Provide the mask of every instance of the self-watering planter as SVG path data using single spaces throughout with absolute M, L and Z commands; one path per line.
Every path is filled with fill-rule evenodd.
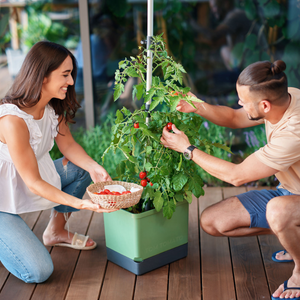
M 189 204 L 185 201 L 178 204 L 175 212 L 170 220 L 163 217 L 162 211 L 158 212 L 155 209 L 138 214 L 133 214 L 125 210 L 121 210 L 108 214 L 104 214 L 105 238 L 106 239 L 107 259 L 112 262 L 120 266 L 137 275 L 141 275 L 155 269 L 187 256 L 188 248 L 188 214 Z

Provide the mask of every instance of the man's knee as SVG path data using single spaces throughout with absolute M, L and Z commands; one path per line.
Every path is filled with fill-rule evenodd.
M 279 196 L 274 198 L 268 202 L 266 209 L 266 217 L 270 227 L 274 232 L 275 234 L 280 232 L 285 229 L 286 229 L 291 220 L 292 208 L 289 204 L 289 200 L 285 197 L 283 197 Z
M 200 225 L 203 230 L 207 233 L 213 236 L 221 236 L 222 234 L 221 235 L 218 229 L 217 231 L 217 226 L 215 216 L 215 214 L 212 207 L 207 207 L 202 213 L 200 217 Z

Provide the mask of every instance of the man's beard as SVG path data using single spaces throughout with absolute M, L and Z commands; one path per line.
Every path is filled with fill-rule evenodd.
M 262 116 L 254 117 L 252 117 L 249 113 L 248 115 L 248 119 L 253 121 L 257 121 L 263 119 L 263 117 Z

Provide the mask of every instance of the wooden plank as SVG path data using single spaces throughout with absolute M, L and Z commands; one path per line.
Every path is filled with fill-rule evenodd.
M 109 261 L 108 263 L 103 286 L 100 297 L 100 300 L 108 300 L 106 299 L 113 300 L 132 300 L 133 296 L 136 277 L 137 276 L 128 271 Z
M 201 259 L 202 273 L 202 284 L 203 300 L 219 299 L 234 300 L 236 299 L 232 270 L 228 239 L 227 237 L 214 237 L 207 234 L 201 229 L 200 232 Z M 219 201 L 223 198 L 221 188 L 215 187 L 217 188 L 205 188 L 205 195 L 199 198 L 200 213 L 207 207 Z
M 69 248 L 63 247 L 53 247 L 53 250 L 51 251 L 51 255 L 54 265 L 54 272 L 47 281 L 41 284 L 38 284 L 31 299 L 32 300 L 45 300 L 52 299 L 59 300 L 64 299 L 73 274 L 78 258 L 80 251 Z M 69 221 L 69 230 L 73 232 L 77 232 L 82 234 L 87 232 L 87 230 L 90 220 L 92 212 L 85 210 L 73 213 Z
M 168 282 L 169 265 L 167 265 L 152 271 L 140 276 L 137 276 L 136 283 L 135 291 L 134 300 L 167 300 Z M 175 299 L 170 297 L 169 297 L 169 299 Z
M 230 238 L 230 245 L 232 256 L 232 261 L 235 280 L 237 297 L 238 300 L 266 299 L 270 297 L 269 289 L 268 288 L 263 264 L 258 241 L 256 236 L 249 237 L 242 237 Z M 224 198 L 240 194 L 247 190 L 243 187 L 238 188 L 224 188 Z
M 201 277 L 200 264 L 199 233 L 198 210 L 198 199 L 194 197 L 192 202 L 189 207 L 189 228 L 188 251 L 188 256 L 185 258 L 170 264 L 169 286 L 169 290 L 168 295 L 169 299 L 192 299 L 194 300 L 201 299 Z
M 94 213 L 88 233 L 97 243 L 97 248 L 91 251 L 82 251 L 79 258 L 67 295 L 66 300 L 80 300 L 85 299 L 92 300 L 96 300 L 99 298 L 100 292 L 102 285 L 107 263 L 103 218 L 103 214 Z

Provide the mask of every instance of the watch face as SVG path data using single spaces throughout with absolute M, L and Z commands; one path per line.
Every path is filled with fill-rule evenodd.
M 190 160 L 191 157 L 190 152 L 186 151 L 183 153 L 183 154 L 186 159 Z

